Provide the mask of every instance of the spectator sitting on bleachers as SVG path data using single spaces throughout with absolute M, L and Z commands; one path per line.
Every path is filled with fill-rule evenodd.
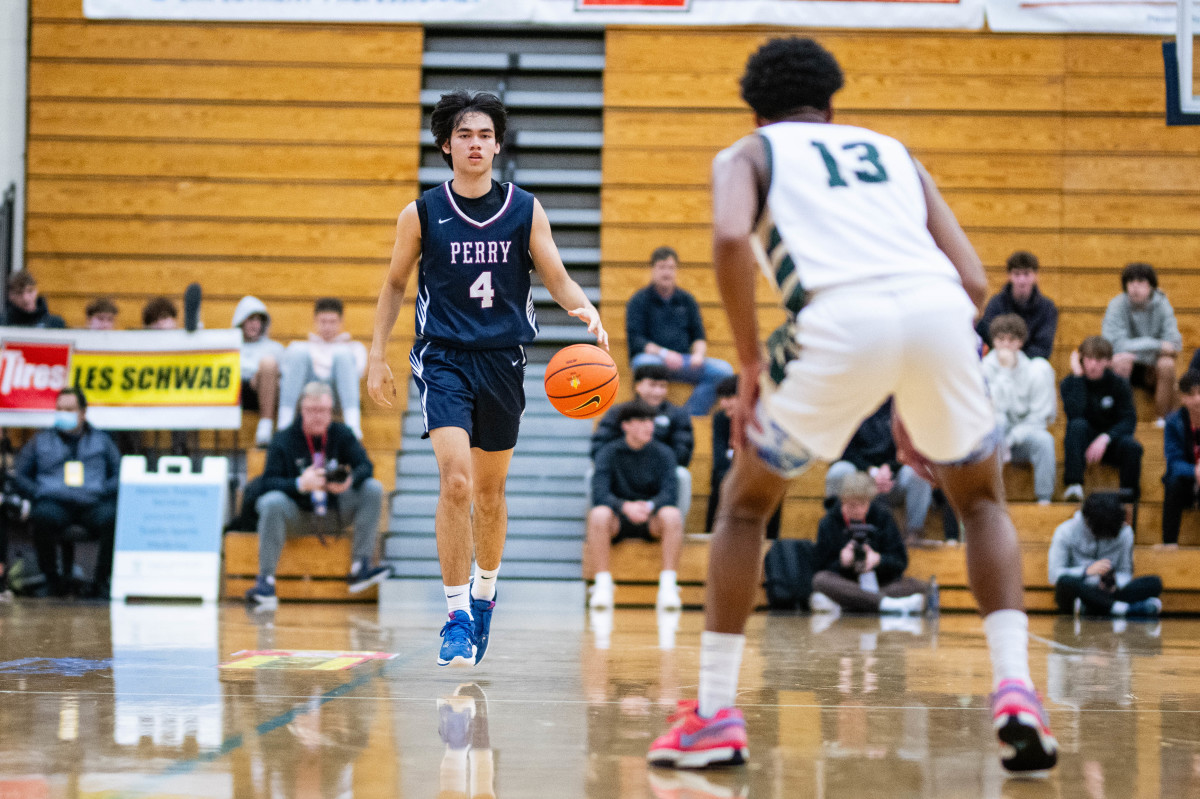
M 627 343 L 633 368 L 648 364 L 662 364 L 667 367 L 669 380 L 693 384 L 695 388 L 684 407 L 693 416 L 707 415 L 716 401 L 715 386 L 721 379 L 733 374 L 733 368 L 728 362 L 706 356 L 707 344 L 704 326 L 698 304 L 692 294 L 677 286 L 678 255 L 673 248 L 660 246 L 650 255 L 651 283 L 631 296 L 626 306 L 626 323 Z
M 158 296 L 147 301 L 142 310 L 143 329 L 171 330 L 179 328 L 178 310 L 173 301 L 164 296 Z
M 91 300 L 85 308 L 86 323 L 85 328 L 91 330 L 116 330 L 116 318 L 118 314 L 118 308 L 112 300 L 106 297 L 102 297 Z
M 673 450 L 677 462 L 676 473 L 678 479 L 677 506 L 685 522 L 692 496 L 692 479 L 689 469 L 694 447 L 694 433 L 691 418 L 687 411 L 673 404 L 666 398 L 668 389 L 667 368 L 659 364 L 645 364 L 634 371 L 634 401 L 642 401 L 654 411 L 654 438 Z M 602 418 L 591 436 L 589 456 L 593 462 L 604 445 L 624 437 L 619 420 L 624 403 L 611 408 Z M 588 473 L 589 489 L 592 471 Z
M 624 437 L 606 444 L 597 454 L 592 489 L 594 504 L 587 516 L 585 545 L 594 577 L 589 604 L 593 608 L 612 608 L 614 600 L 614 587 L 609 565 L 611 545 L 627 536 L 662 541 L 662 563 L 656 605 L 659 609 L 671 610 L 680 608 L 680 597 L 675 575 L 683 544 L 683 519 L 677 507 L 675 470 L 676 458 L 671 449 L 654 438 L 655 410 L 639 399 L 623 405 L 618 419 Z
M 1129 384 L 1109 368 L 1113 352 L 1112 345 L 1102 336 L 1092 336 L 1084 339 L 1072 361 L 1072 366 L 1080 371 L 1062 380 L 1060 388 L 1067 424 L 1064 439 L 1064 500 L 1082 500 L 1085 465 L 1100 462 L 1117 467 L 1121 488 L 1128 490 L 1136 500 L 1139 494 L 1143 447 L 1134 437 L 1137 419 Z
M 242 387 L 241 396 L 243 409 L 260 412 L 260 416 L 255 435 L 255 445 L 263 449 L 269 445 L 274 431 L 273 427 L 278 401 L 280 377 L 280 364 L 284 351 L 283 345 L 269 337 L 270 317 L 265 304 L 255 296 L 242 297 L 234 311 L 232 325 L 241 329 L 243 337 L 240 353 Z
M 721 482 L 732 465 L 733 451 L 730 445 L 731 424 L 729 414 L 737 394 L 738 377 L 734 375 L 722 380 L 717 386 L 718 409 L 712 415 L 712 467 L 710 481 L 710 491 L 706 513 L 704 531 L 712 531 L 719 499 Z M 767 523 L 766 539 L 773 540 L 778 538 L 781 521 L 782 502 Z
M 892 433 L 892 401 L 890 397 L 870 416 L 861 423 L 839 460 L 828 468 L 825 486 L 825 501 L 828 506 L 838 496 L 841 482 L 844 477 L 856 471 L 867 472 L 875 481 L 879 492 L 892 506 L 904 502 L 906 521 L 904 532 L 906 542 L 911 544 L 921 539 L 932 497 L 933 487 L 920 478 L 912 468 L 899 463 Z
M 324 382 L 332 387 L 345 424 L 352 430 L 357 438 L 362 439 L 360 396 L 360 381 L 366 371 L 367 355 L 365 346 L 352 338 L 351 334 L 343 329 L 344 306 L 341 300 L 333 297 L 322 297 L 314 303 L 314 330 L 308 334 L 307 340 L 291 342 L 284 354 L 281 366 L 278 426 L 281 430 L 291 424 L 302 388 L 313 379 Z
M 1112 345 L 1114 354 L 1111 367 L 1114 373 L 1136 385 L 1147 388 L 1154 393 L 1159 427 L 1175 405 L 1175 361 L 1182 347 L 1182 339 L 1171 304 L 1164 293 L 1158 289 L 1158 279 L 1151 264 L 1136 262 L 1126 265 L 1121 274 L 1122 292 L 1109 302 L 1102 322 L 1102 334 Z
M 1168 416 L 1164 431 L 1164 451 L 1166 466 L 1163 478 L 1164 494 L 1162 513 L 1162 540 L 1164 545 L 1177 547 L 1183 510 L 1197 503 L 1197 491 L 1200 486 L 1200 433 L 1200 370 L 1190 369 L 1180 379 L 1178 385 L 1183 406 Z
M 1028 333 L 1022 350 L 1028 357 L 1049 359 L 1052 353 L 1057 325 L 1058 313 L 1055 303 L 1040 292 L 1037 283 L 1039 261 L 1033 254 L 1026 251 L 1016 251 L 1008 259 L 1006 265 L 1009 280 L 1002 289 L 988 301 L 983 314 L 977 326 L 977 332 L 989 346 L 993 346 L 990 330 L 991 322 L 1000 315 L 1016 314 L 1026 323 Z
M 7 282 L 7 304 L 4 325 L 19 327 L 48 328 L 62 329 L 66 327 L 64 320 L 60 317 L 49 312 L 45 298 L 39 295 L 37 283 L 29 271 L 22 269 L 10 275 Z
M 1055 600 L 1060 613 L 1071 613 L 1081 610 L 1084 614 L 1110 616 L 1157 616 L 1161 609 L 1162 580 L 1156 576 L 1133 577 L 1134 530 L 1126 523 L 1126 510 L 1115 492 L 1097 492 L 1089 495 L 1079 511 L 1055 530 L 1048 557 L 1048 578 L 1055 587 Z
M 86 420 L 86 397 L 79 388 L 63 388 L 58 394 L 53 428 L 39 432 L 23 447 L 14 464 L 14 480 L 18 492 L 31 502 L 29 516 L 39 568 L 46 577 L 49 596 L 63 596 L 73 591 L 74 543 L 80 540 L 98 540 L 99 547 L 93 581 L 84 591 L 85 595 L 101 598 L 107 597 L 112 564 L 120 465 L 120 454 L 108 434 L 91 426 Z M 58 556 L 61 547 L 61 569 Z
M 1003 430 L 1005 446 L 1012 462 L 1029 463 L 1033 466 L 1035 493 L 1039 503 L 1048 504 L 1052 499 L 1056 474 L 1055 442 L 1047 427 L 1056 417 L 1055 375 L 1049 363 L 1044 358 L 1030 358 L 1022 350 L 1027 331 L 1025 322 L 1017 314 L 1004 314 L 992 320 L 989 331 L 994 346 L 983 360 L 983 370 L 996 414 L 998 426 Z
M 874 501 L 878 493 L 876 481 L 866 474 L 857 471 L 844 476 L 840 482 L 836 501 L 819 523 L 813 566 L 814 573 L 812 606 L 814 610 L 832 610 L 830 603 L 850 612 L 921 613 L 925 607 L 929 584 L 903 575 L 908 563 L 907 552 L 891 512 L 884 506 Z
M 352 563 L 347 579 L 351 593 L 357 593 L 389 577 L 390 567 L 374 565 L 384 488 L 373 476 L 373 466 L 359 440 L 346 425 L 332 421 L 334 402 L 331 387 L 317 380 L 303 387 L 297 422 L 279 430 L 272 438 L 262 478 L 262 495 L 256 502 L 258 517 L 259 572 L 255 586 L 246 593 L 246 600 L 264 609 L 276 606 L 275 571 L 288 534 L 339 533 L 348 526 L 353 528 Z

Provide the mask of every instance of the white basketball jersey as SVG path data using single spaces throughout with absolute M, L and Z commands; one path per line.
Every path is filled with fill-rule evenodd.
M 953 265 L 935 243 L 927 227 L 927 207 L 919 174 L 910 154 L 899 141 L 864 128 L 824 123 L 779 122 L 758 129 L 768 146 L 771 180 L 766 207 L 756 231 L 756 250 L 766 276 L 779 288 L 785 308 L 793 314 L 799 313 L 810 293 L 846 284 L 868 284 L 879 279 L 927 275 L 961 282 Z

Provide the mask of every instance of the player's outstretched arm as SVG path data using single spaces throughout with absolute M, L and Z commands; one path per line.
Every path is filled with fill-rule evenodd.
M 540 203 L 535 198 L 530 241 L 530 251 L 537 273 L 555 301 L 572 316 L 580 319 L 587 324 L 589 332 L 596 335 L 598 344 L 608 350 L 608 335 L 602 325 L 598 311 L 588 299 L 582 288 L 568 274 L 553 239 L 548 218 Z
M 930 176 L 923 166 L 914 160 L 923 185 L 928 217 L 927 226 L 937 245 L 952 262 L 959 274 L 964 287 L 973 302 L 978 306 L 982 305 L 987 295 L 987 278 L 982 262 Z
M 713 241 L 713 259 L 717 285 L 732 333 L 739 363 L 739 381 L 738 402 L 731 416 L 730 444 L 737 449 L 745 444 L 745 424 L 756 424 L 753 409 L 757 395 L 759 375 L 762 369 L 762 350 L 759 340 L 756 301 L 757 262 L 750 242 L 759 213 L 761 196 L 760 183 L 766 180 L 764 144 L 756 135 L 741 140 L 717 155 L 712 167 Z
M 368 393 L 376 403 L 386 407 L 392 407 L 392 402 L 396 397 L 394 379 L 386 360 L 387 343 L 401 307 L 407 283 L 420 255 L 421 249 L 420 221 L 415 203 L 410 203 L 398 216 L 397 233 L 387 274 L 381 288 L 376 311 L 372 343 L 369 351 L 367 383 Z

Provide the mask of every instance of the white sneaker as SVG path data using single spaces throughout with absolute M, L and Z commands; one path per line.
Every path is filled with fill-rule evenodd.
M 589 589 L 589 600 L 588 604 L 590 609 L 608 609 L 613 607 L 614 599 L 614 586 L 610 583 L 595 583 Z
M 274 430 L 273 420 L 265 417 L 259 420 L 256 430 L 255 437 L 255 443 L 258 448 L 267 448 L 269 445 L 273 436 Z
M 841 610 L 840 606 L 826 595 L 820 592 L 813 592 L 810 597 L 810 610 L 815 613 L 835 613 Z
M 1083 488 L 1081 484 L 1071 484 L 1064 489 L 1063 496 L 1064 501 L 1082 501 L 1083 497 Z
M 677 585 L 672 584 L 668 585 L 660 585 L 657 593 L 656 602 L 656 610 L 677 610 L 681 609 L 681 596 Z

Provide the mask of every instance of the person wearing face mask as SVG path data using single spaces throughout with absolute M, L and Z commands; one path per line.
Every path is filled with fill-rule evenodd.
M 14 464 L 14 480 L 18 491 L 32 503 L 29 519 L 32 528 L 38 564 L 46 579 L 50 596 L 64 596 L 72 592 L 71 577 L 74 564 L 74 541 L 81 539 L 99 541 L 99 549 L 93 583 L 82 590 L 85 595 L 102 598 L 107 595 L 112 563 L 120 464 L 120 454 L 108 434 L 91 426 L 86 420 L 87 398 L 78 387 L 61 389 L 57 398 L 53 427 L 38 433 L 23 447 Z

